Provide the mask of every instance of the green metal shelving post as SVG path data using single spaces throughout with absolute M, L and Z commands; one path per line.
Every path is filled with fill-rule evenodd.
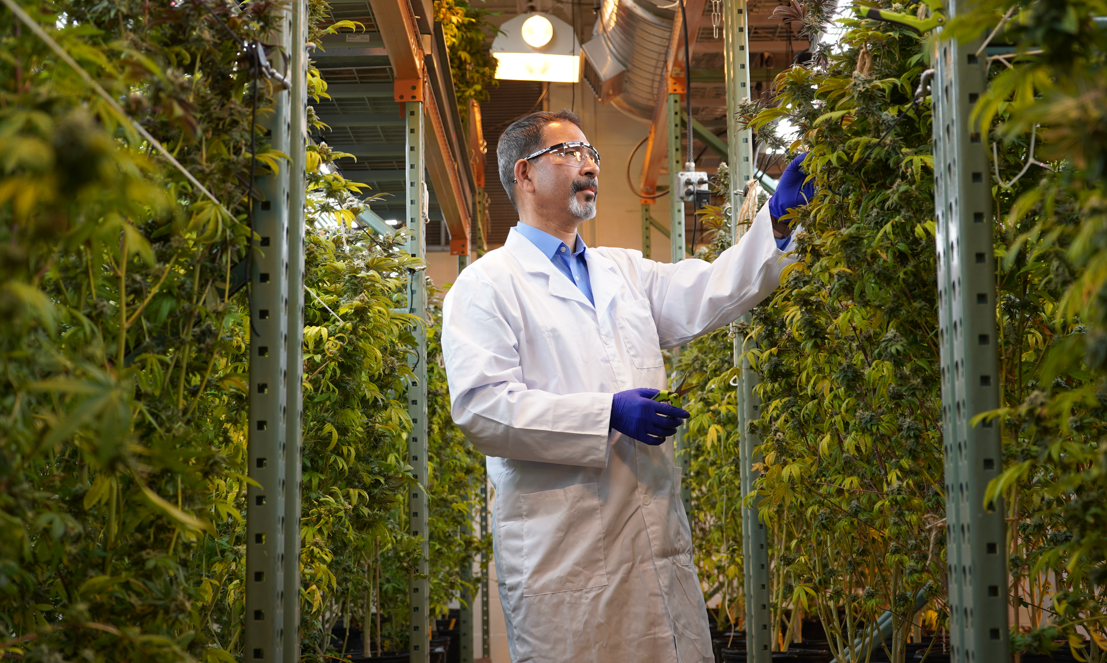
M 410 579 L 410 659 L 412 663 L 428 663 L 430 630 L 429 611 L 429 582 L 428 507 L 426 490 L 428 471 L 426 347 L 425 326 L 415 325 L 412 330 L 418 341 L 418 353 L 411 361 L 414 379 L 407 393 L 409 414 L 413 427 L 408 439 L 408 462 L 418 483 L 409 494 L 409 523 L 411 535 L 421 537 L 421 555 L 417 574 Z M 426 259 L 425 225 L 426 221 L 425 158 L 425 125 L 424 102 L 414 101 L 404 103 L 406 122 L 406 156 L 407 174 L 406 223 L 410 233 L 408 253 L 422 259 Z M 427 319 L 426 272 L 418 270 L 412 273 L 409 294 L 409 311 L 419 317 Z
M 284 663 L 285 512 L 287 433 L 286 411 L 288 404 L 287 380 L 289 305 L 289 169 L 284 163 L 276 173 L 266 172 L 257 176 L 254 183 L 262 198 L 251 206 L 253 230 L 260 239 L 252 241 L 250 286 L 251 332 L 249 371 L 250 393 L 249 398 L 248 477 L 258 483 L 247 488 L 247 529 L 244 646 L 247 663 Z M 288 154 L 290 149 L 291 93 L 275 85 L 273 113 L 265 115 L 259 124 L 267 131 L 272 148 Z M 290 14 L 284 13 L 275 28 L 271 41 L 288 54 L 292 49 Z
M 981 128 L 973 126 L 969 113 L 986 85 L 985 60 L 975 54 L 981 42 L 962 44 L 951 40 L 938 42 L 932 95 L 934 116 L 936 236 L 939 294 L 939 315 L 947 517 L 947 552 L 952 660 L 958 663 L 1009 661 L 1007 569 L 1004 512 L 1002 501 L 985 506 L 985 487 L 1002 469 L 1002 445 L 999 428 L 992 421 L 971 425 L 974 416 L 999 407 L 999 379 L 996 349 L 996 302 L 989 167 Z M 951 19 L 963 3 L 951 0 L 946 13 Z
M 669 177 L 670 229 L 671 263 L 677 263 L 685 258 L 685 205 L 679 196 L 680 184 L 677 180 L 679 172 L 683 170 L 684 163 L 682 159 L 683 149 L 681 113 L 681 93 L 669 93 L 667 99 L 668 135 L 668 161 Z
M 651 247 L 652 224 L 651 222 L 650 205 L 643 203 L 641 205 L 642 233 L 642 252 L 645 259 L 650 259 L 652 254 Z
M 474 658 L 473 643 L 473 611 L 472 606 L 474 595 L 468 588 L 463 588 L 460 598 L 459 623 L 459 637 L 460 663 L 473 663 Z M 472 561 L 461 566 L 460 573 L 461 580 L 465 583 L 472 581 Z M 470 255 L 458 255 L 458 275 L 470 264 Z M 464 526 L 466 535 L 472 534 L 472 513 Z M 476 218 L 478 223 L 481 217 L 478 213 Z
M 292 10 L 289 69 L 291 109 L 289 131 L 290 138 L 289 189 L 289 268 L 287 360 L 287 425 L 285 457 L 286 479 L 291 489 L 285 494 L 284 583 L 285 596 L 283 657 L 284 663 L 297 663 L 300 659 L 300 569 L 299 565 L 302 480 L 302 360 L 304 305 L 306 158 L 307 133 L 306 120 L 307 94 L 307 0 L 296 0 L 290 6 Z
M 747 4 L 745 0 L 723 0 L 724 42 L 724 71 L 726 80 L 728 129 L 728 163 L 730 170 L 729 202 L 732 216 L 736 220 L 744 201 L 744 188 L 753 176 L 751 131 L 741 128 L 737 114 L 737 105 L 749 95 L 750 83 Z M 758 516 L 758 497 L 741 509 L 745 601 L 746 611 L 747 657 L 751 662 L 766 663 L 771 660 L 772 638 L 769 585 L 767 530 Z M 740 435 L 739 450 L 741 499 L 744 505 L 758 475 L 752 466 L 761 459 L 753 451 L 761 442 L 749 429 L 749 422 L 759 417 L 759 400 L 754 390 L 759 377 L 742 354 L 746 338 L 737 334 L 734 340 L 735 365 L 741 367 L 737 388 L 737 406 Z M 740 239 L 742 232 L 733 222 L 732 237 L 735 243 Z M 750 322 L 748 313 L 742 320 Z
M 671 262 L 675 264 L 685 258 L 685 206 L 678 194 L 679 190 L 678 173 L 683 170 L 682 151 L 682 126 L 680 110 L 681 94 L 670 92 L 667 98 L 669 191 Z M 680 426 L 674 436 L 673 441 L 677 464 L 681 469 L 682 475 L 686 477 L 690 470 L 690 458 L 684 444 L 684 427 Z M 687 515 L 691 519 L 691 502 L 689 481 L 683 480 L 681 490 L 681 499 Z M 648 236 L 649 213 L 648 206 L 644 206 L 644 231 Z M 674 351 L 674 359 L 679 351 L 678 347 Z
M 460 663 L 473 663 L 474 658 L 473 643 L 473 612 L 472 605 L 474 594 L 467 588 L 463 588 L 460 598 L 459 623 L 458 622 L 460 659 Z M 466 583 L 472 581 L 472 570 L 471 563 L 463 564 L 460 573 L 461 580 Z M 466 534 L 470 534 L 472 530 L 471 522 L 465 525 Z
M 491 657 L 490 648 L 490 622 L 489 613 L 490 609 L 489 576 L 489 567 L 491 560 L 484 559 L 482 554 L 481 565 L 482 569 L 481 596 L 481 623 L 482 645 L 482 657 L 487 658 Z M 486 475 L 481 490 L 482 501 L 481 506 L 480 532 L 482 539 L 488 534 L 489 528 L 488 497 L 488 480 Z

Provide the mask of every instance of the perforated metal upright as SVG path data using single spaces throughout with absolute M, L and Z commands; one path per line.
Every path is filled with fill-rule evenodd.
M 481 564 L 482 568 L 481 597 L 481 617 L 482 657 L 490 658 L 490 622 L 489 613 L 490 607 L 489 573 L 488 568 L 492 560 L 486 560 L 482 554 Z M 480 530 L 482 539 L 488 534 L 489 528 L 488 497 L 488 480 L 487 473 L 481 491 L 481 502 Z
M 277 172 L 258 175 L 254 183 L 263 198 L 252 205 L 252 225 L 259 239 L 252 242 L 250 298 L 251 317 L 249 421 L 247 474 L 259 485 L 247 487 L 247 528 L 244 645 L 246 662 L 283 663 L 285 587 L 285 511 L 287 432 L 287 380 L 289 304 L 289 168 L 283 163 Z M 287 154 L 290 148 L 291 92 L 275 86 L 273 113 L 264 115 L 261 123 L 273 148 Z M 291 45 L 290 11 L 281 13 L 271 41 L 289 54 Z
M 285 596 L 283 657 L 285 663 L 297 663 L 300 659 L 300 569 L 299 565 L 302 480 L 302 409 L 304 286 L 306 167 L 307 56 L 306 45 L 308 37 L 306 0 L 295 0 L 291 5 L 291 47 L 289 53 L 290 102 L 289 225 L 289 266 L 287 368 L 287 424 L 285 460 L 287 484 L 292 488 L 285 495 L 285 526 L 284 549 L 286 563 L 284 575 L 284 592 Z
M 685 205 L 680 196 L 681 187 L 678 181 L 678 173 L 682 171 L 684 163 L 681 157 L 683 153 L 682 126 L 680 109 L 681 97 L 680 92 L 669 92 L 667 99 L 668 137 L 668 152 L 670 220 L 670 230 L 671 262 L 675 264 L 685 258 Z
M 410 579 L 410 650 L 412 663 L 427 663 L 429 659 L 429 580 L 428 507 L 425 487 L 428 479 L 427 402 L 426 356 L 427 350 L 425 326 L 417 324 L 412 330 L 418 342 L 418 352 L 411 362 L 415 377 L 407 393 L 409 414 L 413 427 L 408 439 L 408 462 L 417 481 L 409 494 L 409 523 L 411 535 L 421 537 L 421 555 L 417 574 Z M 426 260 L 425 222 L 425 129 L 424 101 L 412 101 L 404 104 L 406 123 L 406 223 L 410 233 L 408 253 L 421 259 Z M 425 271 L 412 272 L 409 294 L 409 310 L 415 315 L 427 320 L 427 292 Z
M 939 41 L 935 60 L 936 78 L 932 87 L 934 120 L 936 239 L 938 264 L 939 314 L 947 518 L 947 553 L 952 659 L 959 663 L 1009 661 L 1006 541 L 1003 502 L 985 505 L 984 496 L 988 482 L 999 474 L 1002 464 L 1002 443 L 998 426 L 990 422 L 971 426 L 973 416 L 999 407 L 999 380 L 996 347 L 996 302 L 989 167 L 981 128 L 971 122 L 970 111 L 987 84 L 983 59 L 975 55 L 980 43 L 959 44 L 955 41 Z M 951 1 L 946 9 L 950 18 L 968 3 Z
M 750 83 L 748 40 L 748 14 L 745 0 L 723 0 L 724 63 L 728 124 L 728 162 L 730 169 L 730 189 L 728 197 L 732 216 L 735 221 L 744 201 L 743 190 L 753 175 L 751 131 L 741 128 L 737 114 L 738 104 L 749 95 Z M 770 662 L 772 646 L 770 625 L 767 530 L 758 517 L 758 497 L 741 509 L 747 644 L 747 658 L 754 663 Z M 737 406 L 739 433 L 740 491 L 744 505 L 758 474 L 752 467 L 759 459 L 753 451 L 761 443 L 758 437 L 748 430 L 749 422 L 759 417 L 759 400 L 754 390 L 759 377 L 742 354 L 745 337 L 739 334 L 734 339 L 735 365 L 741 367 L 737 389 Z M 736 223 L 732 223 L 732 239 L 736 243 L 743 233 Z M 751 317 L 747 314 L 743 319 L 747 324 Z
M 473 663 L 474 658 L 473 641 L 473 607 L 474 593 L 464 586 L 460 596 L 459 624 L 458 622 L 459 638 L 460 663 Z M 465 583 L 472 581 L 472 560 L 462 565 L 460 572 L 461 580 Z M 470 263 L 470 254 L 458 255 L 458 269 L 459 275 Z M 466 535 L 472 534 L 472 512 L 464 527 Z M 477 220 L 481 218 L 478 213 Z
M 680 109 L 681 93 L 671 91 L 667 97 L 668 151 L 669 185 L 671 262 L 675 264 L 685 258 L 685 205 L 678 195 L 681 189 L 677 174 L 683 170 L 681 118 Z M 690 471 L 691 460 L 684 443 L 684 426 L 680 426 L 673 438 L 674 450 L 677 463 L 685 478 Z M 689 483 L 687 479 L 681 483 L 681 499 L 687 515 L 691 518 L 691 501 Z M 646 208 L 643 213 L 648 225 L 649 212 Z M 678 347 L 674 352 L 674 358 L 679 351 Z M 650 232 L 647 224 L 645 232 Z
M 473 663 L 474 655 L 473 642 L 474 638 L 473 629 L 473 611 L 472 607 L 474 596 L 473 592 L 464 586 L 461 592 L 458 628 L 460 663 Z M 466 584 L 472 580 L 472 561 L 462 565 L 460 571 L 461 580 Z M 472 526 L 471 522 L 465 525 L 466 535 L 472 532 Z

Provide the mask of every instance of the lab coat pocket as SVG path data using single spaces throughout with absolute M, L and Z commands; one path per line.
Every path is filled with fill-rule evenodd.
M 614 311 L 624 346 L 636 368 L 646 370 L 662 367 L 664 362 L 660 347 L 659 337 L 648 299 L 644 298 L 633 302 L 623 303 Z
M 689 525 L 683 503 L 681 499 L 681 490 L 683 469 L 678 466 L 674 472 L 674 479 L 671 485 L 672 490 L 669 496 L 668 539 L 668 548 L 663 556 L 673 558 L 687 566 L 691 561 L 692 544 Z
M 523 517 L 523 572 L 524 596 L 529 596 L 602 587 L 607 585 L 603 539 L 603 527 L 597 482 L 570 486 L 566 488 L 520 495 Z

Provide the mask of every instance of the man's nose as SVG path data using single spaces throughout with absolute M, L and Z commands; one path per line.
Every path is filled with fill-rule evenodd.
M 589 155 L 583 159 L 580 173 L 589 177 L 595 178 L 598 176 L 600 169 L 599 164 L 594 161 Z

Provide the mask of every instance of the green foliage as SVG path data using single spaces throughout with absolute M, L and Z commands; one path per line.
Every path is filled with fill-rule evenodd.
M 805 164 L 820 191 L 815 201 L 796 215 L 805 230 L 795 238 L 801 265 L 744 328 L 746 355 L 762 375 L 760 420 L 762 516 L 772 529 L 773 611 L 780 629 L 785 609 L 817 612 L 839 650 L 885 609 L 895 613 L 893 640 L 886 644 L 899 661 L 908 628 L 906 608 L 920 590 L 933 599 L 921 620 L 932 629 L 945 623 L 944 536 L 933 211 L 930 100 L 909 107 L 934 36 L 925 39 L 892 25 L 849 19 L 840 49 L 816 49 L 812 69 L 794 68 L 777 77 L 775 108 L 744 108 L 742 113 L 765 141 L 774 124 L 786 117 L 801 130 L 790 150 L 811 152 Z M 991 414 L 1002 423 L 1006 467 L 988 492 L 1006 496 L 1013 646 L 1022 652 L 1049 651 L 1066 641 L 1090 661 L 1103 659 L 1107 537 L 1102 505 L 1107 491 L 1106 403 L 1102 338 L 1107 338 L 1107 239 L 1103 173 L 1107 171 L 1104 104 L 1107 33 L 1090 20 L 1107 12 L 1102 2 L 1020 4 L 995 0 L 974 4 L 971 13 L 952 22 L 945 37 L 975 38 L 1011 14 L 999 37 L 1015 46 L 1016 55 L 989 58 L 990 86 L 974 110 L 995 148 L 993 197 L 1003 407 Z M 704 391 L 692 403 L 693 488 L 699 494 L 694 528 L 733 549 L 739 530 L 731 510 L 719 507 L 734 491 L 715 476 L 734 477 L 734 453 L 712 453 L 733 425 L 725 397 Z M 723 376 L 730 342 L 720 334 L 693 343 L 681 359 L 685 371 L 705 370 Z M 711 547 L 696 558 L 708 583 L 738 576 L 736 559 Z M 807 28 L 823 11 L 819 3 L 795 4 L 788 11 Z M 894 8 L 914 15 L 918 5 Z M 728 209 L 710 211 L 725 222 Z M 727 605 L 730 620 L 742 612 Z
M 397 238 L 348 237 L 341 231 L 310 234 L 307 254 L 304 361 L 305 381 L 303 436 L 303 519 L 301 525 L 305 642 L 321 657 L 330 647 L 330 631 L 340 617 L 345 623 L 364 622 L 373 609 L 375 566 L 394 556 L 399 566 L 412 566 L 411 554 L 417 550 L 395 512 L 403 510 L 403 493 L 414 481 L 405 463 L 407 431 L 411 426 L 403 396 L 412 374 L 406 360 L 414 342 L 409 330 L 414 316 L 392 310 L 406 289 L 407 270 L 415 261 L 400 251 Z
M 450 401 L 441 345 L 441 306 L 434 304 L 430 307 L 434 322 L 428 334 L 428 388 L 430 457 L 429 503 L 431 512 L 430 533 L 431 609 L 437 616 L 447 615 L 448 604 L 466 592 L 473 597 L 478 589 L 479 575 L 466 580 L 461 573 L 462 568 L 470 568 L 477 554 L 486 563 L 491 557 L 491 534 L 483 539 L 471 528 L 476 516 L 480 511 L 482 489 L 487 481 L 483 455 L 476 451 L 453 422 L 450 412 Z
M 242 343 L 243 310 L 225 297 L 228 268 L 245 256 L 245 188 L 237 176 L 249 171 L 250 112 L 242 100 L 248 77 L 232 45 L 214 36 L 201 8 L 190 4 L 151 7 L 150 22 L 142 21 L 144 3 L 31 3 L 28 10 L 70 53 L 238 217 L 228 219 L 186 183 L 182 174 L 149 156 L 148 146 L 77 75 L 9 12 L 2 13 L 0 143 L 5 154 L 0 192 L 0 279 L 0 360 L 2 364 L 0 441 L 0 652 L 22 654 L 25 660 L 183 661 L 222 651 L 219 637 L 207 627 L 219 576 L 235 563 L 210 554 L 219 522 L 241 518 L 235 498 L 244 490 L 240 412 L 245 402 L 242 368 L 227 358 Z M 274 18 L 270 7 L 259 6 L 235 20 L 234 29 L 247 39 L 265 34 Z M 258 108 L 269 103 L 262 89 Z
M 490 98 L 491 88 L 498 85 L 495 75 L 497 60 L 491 55 L 489 37 L 499 32 L 487 18 L 494 14 L 488 10 L 474 6 L 467 0 L 434 0 L 435 20 L 442 25 L 450 62 L 459 111 L 463 120 L 467 116 L 469 100 L 484 101 Z
M 793 270 L 770 302 L 755 311 L 747 342 L 748 358 L 760 372 L 761 418 L 753 424 L 762 439 L 761 515 L 771 527 L 777 608 L 790 598 L 785 589 L 811 602 L 830 635 L 835 655 L 851 650 L 863 623 L 873 623 L 888 607 L 900 608 L 926 587 L 940 584 L 944 509 L 937 329 L 930 110 L 925 106 L 909 109 L 924 63 L 916 34 L 887 24 L 854 21 L 838 53 L 821 52 L 825 67 L 790 69 L 777 79 L 780 106 L 761 112 L 751 124 L 758 129 L 781 117 L 789 117 L 811 149 L 805 165 L 820 190 L 816 200 L 798 214 L 805 231 L 795 237 L 802 268 Z M 901 657 L 909 626 L 908 615 L 897 608 L 891 650 Z M 884 142 L 877 142 L 903 110 L 907 112 Z
M 1016 524 L 1009 532 L 1012 601 L 1021 607 L 1012 628 L 1028 632 L 1017 640 L 1031 650 L 1052 647 L 1052 638 L 1066 638 L 1078 646 L 1085 628 L 1096 644 L 1084 652 L 1093 660 L 1103 660 L 1107 644 L 1107 520 L 1103 507 L 1107 500 L 1107 351 L 1107 210 L 1107 97 L 1107 32 L 1092 20 L 1107 13 L 1107 4 L 1101 1 L 1022 4 L 987 0 L 952 22 L 949 29 L 960 38 L 980 37 L 983 26 L 997 25 L 1009 15 L 996 39 L 1014 45 L 1014 55 L 989 59 L 991 82 L 973 112 L 990 130 L 989 141 L 996 144 L 1002 183 L 994 188 L 999 245 L 1001 298 L 1002 361 L 1005 398 L 998 415 L 1003 425 L 1006 467 L 989 491 L 1007 496 L 1008 520 Z
M 232 267 L 246 257 L 251 142 L 258 152 L 258 171 L 285 166 L 252 120 L 253 76 L 236 44 L 200 3 L 92 2 L 25 2 L 30 14 L 235 216 L 231 219 L 166 163 L 65 64 L 9 13 L 0 14 L 0 169 L 0 404 L 0 653 L 34 661 L 225 661 L 241 659 L 243 645 L 249 304 L 245 293 L 227 297 Z M 364 188 L 323 167 L 344 156 L 313 146 L 308 155 L 308 237 L 304 358 L 304 484 L 301 573 L 305 661 L 336 655 L 329 633 L 336 620 L 364 623 L 372 613 L 390 615 L 396 632 L 388 646 L 406 647 L 407 581 L 420 549 L 407 532 L 404 496 L 413 479 L 404 461 L 409 422 L 404 397 L 410 377 L 413 316 L 403 312 L 413 259 L 402 250 L 402 238 L 353 235 L 346 224 L 373 198 L 356 197 Z M 432 600 L 440 611 L 461 588 L 456 573 L 484 543 L 458 533 L 460 504 L 472 504 L 479 460 L 441 412 L 436 412 L 431 532 L 451 553 L 432 566 Z M 281 5 L 261 1 L 238 7 L 209 3 L 240 40 L 265 40 Z M 269 112 L 269 85 L 257 86 L 257 116 Z M 326 88 L 313 69 L 308 84 L 317 99 Z M 316 21 L 326 13 L 326 3 L 311 2 Z

